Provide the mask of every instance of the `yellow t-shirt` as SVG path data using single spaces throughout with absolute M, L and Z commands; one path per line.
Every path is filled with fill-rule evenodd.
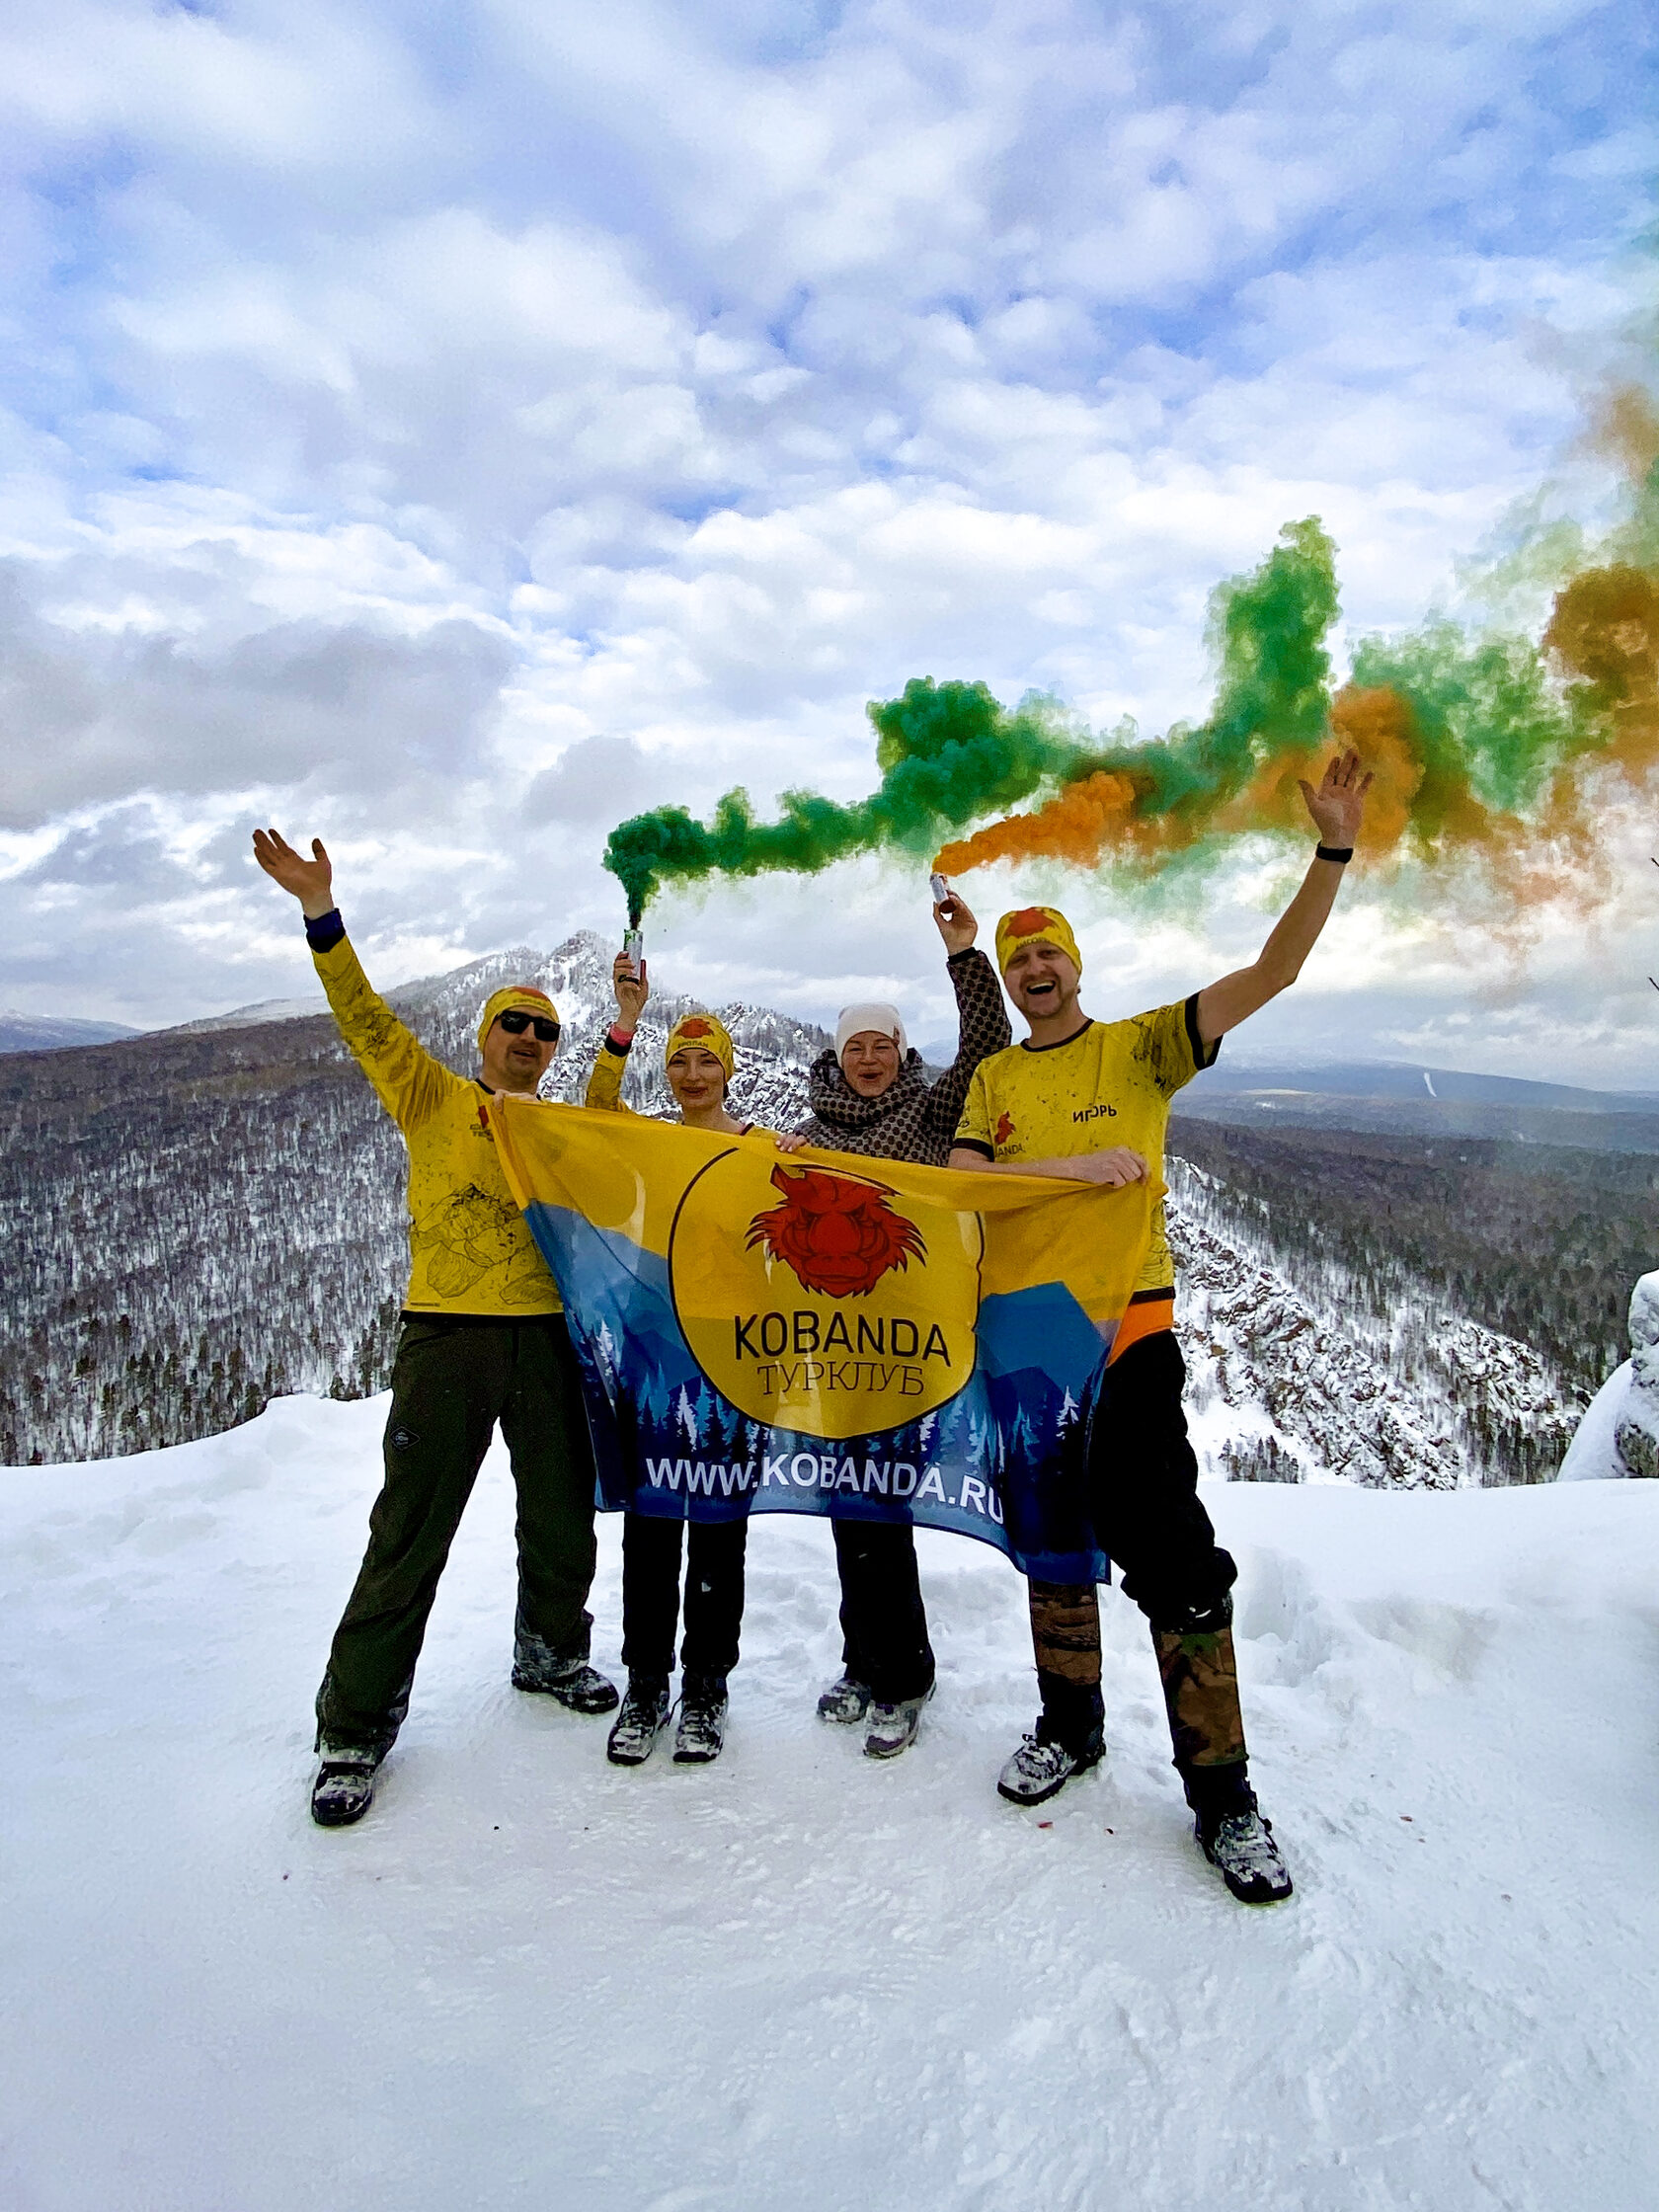
M 563 1311 L 557 1287 L 509 1189 L 487 1118 L 492 1093 L 480 1082 L 463 1078 L 432 1057 L 372 988 L 348 938 L 313 959 L 344 1039 L 404 1137 L 409 1156 L 408 1201 L 412 1267 L 403 1309 L 417 1314 L 525 1317 Z
M 1199 1071 L 1215 1063 L 1220 1039 L 1206 1051 L 1198 1037 L 1196 993 L 1187 999 L 1114 1023 L 1091 1022 L 1071 1038 L 1056 1046 L 1015 1045 L 982 1062 L 971 1082 L 955 1143 L 996 1161 L 1034 1160 L 1127 1146 L 1144 1154 L 1154 1182 L 1161 1182 L 1169 1100 Z M 1161 1199 L 1153 1211 L 1150 1241 L 1135 1295 L 1166 1293 L 1174 1286 L 1174 1273 Z

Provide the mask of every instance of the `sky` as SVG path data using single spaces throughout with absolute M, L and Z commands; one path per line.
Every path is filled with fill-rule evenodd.
M 534 1 L 13 0 L 0 33 L 0 1004 L 154 1026 L 315 988 L 292 907 L 252 865 L 254 824 L 328 842 L 347 925 L 381 985 L 625 918 L 598 854 L 621 816 L 745 785 L 762 812 L 791 785 L 856 798 L 877 779 L 866 705 L 923 674 L 1053 693 L 1096 727 L 1130 713 L 1150 733 L 1209 704 L 1204 610 L 1212 587 L 1259 562 L 1286 520 L 1317 513 L 1338 543 L 1345 640 L 1419 623 L 1547 512 L 1606 517 L 1616 487 L 1582 437 L 1596 383 L 1628 363 L 1651 261 L 1655 31 L 1642 5 L 1478 0 L 1375 7 L 762 0 L 551 9 Z M 1353 887 L 1298 988 L 1234 1041 L 1241 1055 L 1399 1059 L 1659 1091 L 1659 826 L 1623 813 L 1606 822 L 1610 889 L 1585 911 L 1420 913 Z M 896 996 L 920 1041 L 948 1035 L 950 999 L 923 876 L 874 861 L 662 900 L 648 941 L 663 985 L 829 1019 L 845 999 Z M 1036 893 L 1078 917 L 1090 1011 L 1125 1012 L 1183 993 L 1252 955 L 1296 875 L 1248 850 L 1200 894 L 1127 908 L 1104 879 L 988 869 L 963 882 L 983 920 Z

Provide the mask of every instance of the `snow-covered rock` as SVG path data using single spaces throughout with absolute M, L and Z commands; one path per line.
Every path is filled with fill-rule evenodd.
M 521 946 L 388 993 L 397 1010 L 414 1020 L 424 1039 L 456 1066 L 471 1066 L 477 1012 L 491 991 L 510 981 L 536 981 L 549 990 L 559 1007 L 563 1028 L 559 1052 L 542 1087 L 546 1096 L 580 1103 L 601 1037 L 616 1015 L 610 978 L 616 947 L 591 931 L 581 931 L 548 953 Z M 637 1111 L 667 1116 L 674 1111 L 661 1057 L 669 1030 L 687 1011 L 718 1012 L 733 1037 L 739 1062 L 731 1092 L 732 1108 L 770 1127 L 788 1129 L 806 1117 L 807 1068 L 831 1040 L 821 1028 L 767 1008 L 735 1001 L 712 1007 L 697 997 L 655 987 L 640 1022 L 624 1085 L 624 1097 Z
M 1557 1480 L 1659 1479 L 1659 1271 L 1641 1276 L 1631 1295 L 1628 1326 L 1633 1355 L 1614 1373 L 1587 1409 L 1562 1462 Z
M 1619 1453 L 1617 1437 L 1630 1399 L 1632 1377 L 1631 1362 L 1623 1362 L 1602 1386 L 1585 1411 L 1564 1456 L 1556 1479 L 1561 1482 L 1625 1478 L 1630 1471 Z
M 1631 1297 L 1628 1323 L 1631 1348 L 1629 1392 L 1616 1428 L 1616 1447 L 1620 1459 L 1631 1476 L 1652 1479 L 1659 1475 L 1659 1272 L 1651 1272 L 1638 1280 Z
M 384 2212 L 1634 2212 L 1659 2198 L 1659 2108 L 1652 2083 L 1659 1765 L 1650 1729 L 1659 1483 L 1394 1493 L 1339 1485 L 1206 1484 L 1205 1499 L 1240 1564 L 1236 1636 L 1255 1776 L 1299 1887 L 1271 1913 L 1236 1907 L 1197 1854 L 1178 1793 L 1146 1624 L 1118 1592 L 1103 1593 L 1108 1760 L 1034 1813 L 1001 1802 L 994 1776 L 1035 1710 L 1023 1586 L 1004 1560 L 966 1540 L 922 1534 L 918 1546 L 941 1682 L 910 1752 L 880 1765 L 812 1711 L 840 1659 L 829 1528 L 775 1516 L 755 1523 L 727 1754 L 711 1769 L 607 1767 L 604 1727 L 510 1690 L 514 1491 L 499 1449 L 487 1461 L 438 1596 L 406 1728 L 363 1825 L 330 1835 L 307 1819 L 312 1696 L 377 1487 L 384 1403 L 284 1399 L 231 1434 L 126 1461 L 0 1475 L 0 1666 L 5 1673 L 5 1904 L 0 1930 L 0 2202 L 11 2212 L 289 2212 L 318 2203 Z M 601 1521 L 594 1659 L 618 1668 L 619 1525 Z

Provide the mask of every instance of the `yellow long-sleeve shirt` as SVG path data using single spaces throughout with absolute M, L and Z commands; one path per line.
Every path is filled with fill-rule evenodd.
M 557 1288 L 507 1184 L 487 1119 L 491 1093 L 482 1082 L 462 1078 L 430 1055 L 370 986 L 349 940 L 344 937 L 327 951 L 313 953 L 314 963 L 345 1041 L 404 1137 L 409 1156 L 408 1197 L 411 1272 L 403 1307 L 411 1313 L 524 1318 L 563 1310 Z
M 585 1092 L 584 1102 L 589 1108 L 629 1113 L 634 1111 L 621 1097 L 622 1083 L 627 1065 L 627 1054 L 616 1051 L 607 1037 L 600 1044 Z

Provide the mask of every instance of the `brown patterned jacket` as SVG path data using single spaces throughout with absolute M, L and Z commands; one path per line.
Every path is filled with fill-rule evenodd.
M 810 1117 L 795 1133 L 820 1147 L 937 1165 L 947 1164 L 969 1084 L 980 1062 L 1010 1045 L 1011 1032 L 1000 982 L 988 959 L 976 948 L 970 948 L 946 962 L 959 1008 L 959 1052 L 951 1067 L 931 1087 L 925 1079 L 919 1055 L 911 1048 L 894 1083 L 877 1098 L 865 1098 L 850 1087 L 832 1050 L 825 1051 L 814 1064 L 809 1078 Z

